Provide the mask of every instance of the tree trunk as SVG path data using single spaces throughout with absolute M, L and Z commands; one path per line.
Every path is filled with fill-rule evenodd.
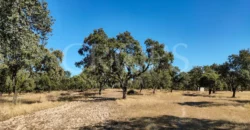
M 13 76 L 12 79 L 13 85 L 12 83 L 13 89 L 13 94 L 14 92 L 13 99 L 13 104 L 15 104 L 16 106 L 17 100 L 17 91 L 16 84 L 15 80 L 16 76 Z
M 211 94 L 212 90 L 213 89 L 209 88 L 209 96 Z
M 123 90 L 123 99 L 126 99 L 127 89 L 127 87 L 124 87 Z
M 155 95 L 156 87 L 154 87 L 153 91 L 153 95 L 154 93 Z
M 236 92 L 236 88 L 234 88 L 236 87 L 232 88 L 233 93 L 232 97 L 235 98 Z
M 50 94 L 51 90 L 51 86 L 49 84 L 49 91 L 48 91 Z
M 172 87 L 170 91 L 172 94 L 173 90 Z
M 129 81 L 126 81 L 120 85 L 122 85 L 123 95 L 123 97 L 121 98 L 126 99 L 127 91 L 127 82 Z
M 213 89 L 213 93 L 217 92 L 215 90 L 215 86 Z
M 99 95 L 101 95 L 102 89 L 102 84 L 100 84 L 99 89 Z
M 140 87 L 140 94 L 143 88 L 143 84 L 141 84 Z

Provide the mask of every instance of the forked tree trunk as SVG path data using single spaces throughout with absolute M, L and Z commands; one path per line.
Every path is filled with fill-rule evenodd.
M 232 97 L 235 98 L 236 92 L 236 88 L 234 86 L 232 89 L 233 93 Z

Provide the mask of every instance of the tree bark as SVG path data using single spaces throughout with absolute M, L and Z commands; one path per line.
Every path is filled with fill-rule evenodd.
M 140 94 L 141 92 L 144 87 L 144 82 L 143 79 L 140 85 Z
M 209 95 L 211 95 L 212 90 L 213 89 L 209 88 Z
M 124 87 L 123 90 L 123 99 L 126 99 L 127 91 L 127 87 Z
M 140 94 L 141 92 L 143 87 L 142 86 L 141 84 L 140 89 Z
M 235 98 L 236 92 L 236 88 L 234 86 L 232 89 L 233 93 L 232 97 Z
M 102 89 L 102 84 L 100 84 L 99 89 L 99 95 L 101 95 Z
M 121 98 L 126 99 L 127 91 L 127 83 L 128 81 L 123 82 L 125 83 L 121 83 L 122 88 L 123 92 L 123 97 Z
M 215 93 L 216 92 L 214 87 L 213 89 L 213 93 Z
M 17 94 L 16 81 L 15 80 L 16 76 L 14 75 L 12 78 L 13 85 L 12 83 L 13 89 L 13 94 L 14 92 L 13 99 L 13 104 L 16 105 L 17 101 Z
M 154 93 L 155 95 L 156 87 L 154 87 L 153 91 L 153 95 Z
M 50 94 L 51 90 L 51 86 L 49 84 L 49 91 L 48 91 Z

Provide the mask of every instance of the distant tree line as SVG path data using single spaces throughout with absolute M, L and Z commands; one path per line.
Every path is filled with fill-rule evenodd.
M 83 60 L 76 62 L 76 66 L 83 67 L 84 71 L 79 76 L 73 77 L 84 77 L 80 78 L 85 82 L 88 82 L 89 86 L 93 86 L 94 82 L 99 88 L 99 95 L 104 87 L 118 87 L 123 89 L 123 98 L 126 98 L 127 89 L 128 87 L 141 90 L 151 88 L 154 94 L 156 89 L 166 89 L 172 92 L 174 90 L 200 90 L 200 87 L 205 87 L 210 94 L 220 90 L 232 91 L 233 93 L 232 97 L 235 97 L 236 91 L 237 89 L 241 91 L 250 89 L 250 49 L 239 50 L 239 54 L 234 54 L 229 56 L 227 61 L 221 65 L 215 64 L 204 66 L 198 66 L 194 67 L 188 72 L 180 72 L 179 68 L 172 65 L 174 58 L 173 54 L 164 50 L 164 43 L 161 44 L 157 41 L 150 39 L 144 41 L 145 49 L 142 48 L 141 44 L 136 40 L 132 36 L 129 32 L 120 33 L 115 37 L 108 37 L 103 29 L 98 29 L 85 38 L 82 47 L 78 50 L 79 54 L 83 56 Z

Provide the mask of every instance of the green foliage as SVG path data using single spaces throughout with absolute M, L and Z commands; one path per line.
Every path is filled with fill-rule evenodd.
M 193 90 L 197 90 L 198 87 L 200 87 L 200 82 L 199 84 L 200 80 L 201 76 L 202 78 L 203 71 L 203 67 L 199 66 L 195 66 L 197 67 L 193 67 L 189 72 L 190 78 L 190 86 L 191 88 L 189 89 Z
M 60 67 L 63 57 L 63 53 L 58 50 L 49 50 L 45 47 L 47 43 L 48 37 L 52 31 L 51 25 L 52 26 L 54 19 L 50 15 L 47 4 L 44 0 L 0 0 L 0 18 L 1 16 L 0 25 L 0 75 L 1 79 L 4 79 L 0 83 L 1 86 L 0 91 L 9 93 L 14 92 L 14 104 L 17 97 L 17 92 L 28 92 L 36 90 L 41 91 L 47 90 L 48 91 L 55 89 L 60 89 L 62 79 L 64 79 L 64 70 Z
M 19 92 L 23 91 L 26 92 L 30 92 L 34 89 L 35 85 L 34 81 L 31 77 L 30 79 L 30 75 L 29 72 L 25 71 L 26 70 L 19 70 L 17 74 L 16 86 L 19 90 Z
M 91 74 L 96 76 L 98 81 L 100 85 L 100 90 L 102 90 L 102 86 L 107 82 L 115 84 L 114 83 L 118 82 L 123 90 L 123 98 L 126 98 L 127 88 L 129 81 L 138 77 L 142 74 L 147 71 L 150 66 L 154 66 L 154 70 L 159 70 L 167 67 L 171 64 L 173 59 L 173 55 L 164 51 L 164 44 L 160 44 L 159 42 L 149 39 L 145 41 L 146 48 L 146 52 L 144 53 L 140 44 L 137 40 L 135 40 L 131 34 L 127 31 L 123 33 L 118 34 L 115 38 L 109 38 L 103 29 L 98 29 L 85 38 L 82 46 L 78 51 L 80 55 L 84 56 L 83 60 L 76 63 L 78 67 L 82 66 L 90 72 Z

